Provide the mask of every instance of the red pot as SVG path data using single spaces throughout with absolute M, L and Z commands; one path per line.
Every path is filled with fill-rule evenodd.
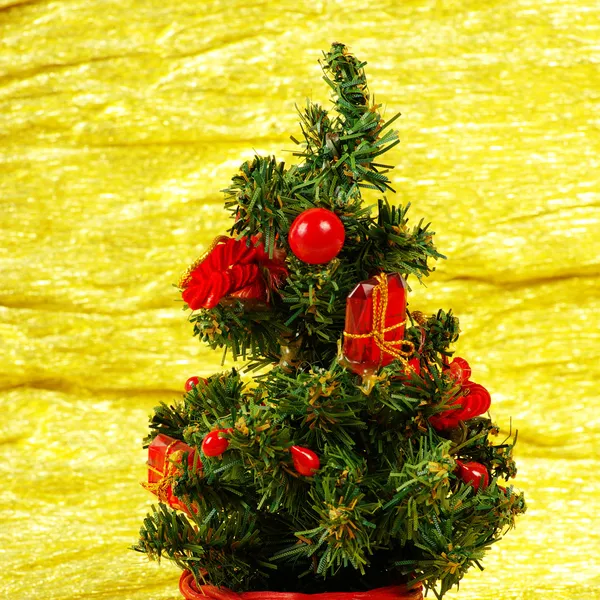
M 390 586 L 362 592 L 329 592 L 314 594 L 309 594 L 290 592 L 257 591 L 251 592 L 237 593 L 223 587 L 219 588 L 209 585 L 197 585 L 191 572 L 186 570 L 181 575 L 179 586 L 182 594 L 186 600 L 419 600 L 423 599 L 421 583 L 409 589 L 405 586 Z

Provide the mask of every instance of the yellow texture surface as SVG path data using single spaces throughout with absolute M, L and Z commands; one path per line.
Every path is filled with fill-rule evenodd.
M 369 85 L 390 116 L 400 110 L 401 143 L 390 155 L 399 201 L 413 203 L 412 216 L 433 221 L 440 249 L 449 256 L 425 288 L 413 291 L 410 307 L 428 311 L 452 306 L 463 324 L 458 353 L 471 361 L 477 379 L 493 392 L 493 417 L 507 427 L 511 416 L 519 431 L 517 484 L 526 491 L 530 510 L 487 558 L 485 573 L 470 573 L 448 600 L 587 599 L 599 598 L 599 451 L 600 225 L 598 101 L 600 97 L 600 11 L 594 0 L 448 0 L 280 2 L 153 0 L 0 0 L 0 273 L 0 449 L 0 597 L 9 600 L 103 599 L 168 600 L 177 598 L 177 570 L 128 551 L 152 499 L 138 484 L 145 477 L 145 454 L 140 445 L 152 406 L 179 398 L 186 377 L 219 370 L 220 354 L 205 350 L 194 340 L 171 285 L 185 266 L 228 224 L 220 192 L 240 163 L 255 151 L 291 160 L 289 134 L 298 132 L 293 104 L 307 97 L 328 101 L 316 61 L 332 41 L 342 41 L 368 63 Z

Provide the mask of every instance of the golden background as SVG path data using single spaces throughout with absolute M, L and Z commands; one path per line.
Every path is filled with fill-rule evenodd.
M 519 428 L 517 485 L 526 490 L 530 511 L 489 555 L 484 573 L 470 573 L 448 600 L 591 599 L 600 597 L 599 469 L 600 208 L 599 186 L 600 12 L 595 0 L 417 0 L 366 2 L 123 0 L 0 0 L 0 336 L 0 561 L 0 597 L 10 600 L 99 599 L 176 600 L 178 571 L 169 564 L 159 566 L 128 550 L 153 499 L 138 485 L 146 474 L 141 443 L 153 405 L 179 398 L 187 376 L 218 371 L 221 355 L 202 348 L 193 337 L 172 284 L 179 274 L 228 223 L 220 192 L 240 163 L 256 151 L 291 160 L 289 134 L 299 133 L 293 104 L 308 97 L 328 102 L 317 61 L 332 41 L 342 41 L 367 62 L 371 88 L 390 116 L 400 110 L 401 144 L 390 154 L 398 201 L 413 203 L 412 218 L 432 220 L 439 248 L 449 256 L 426 286 L 412 292 L 411 307 L 428 311 L 452 307 L 461 318 L 463 333 L 458 352 L 472 363 L 475 380 L 492 390 L 495 420 Z

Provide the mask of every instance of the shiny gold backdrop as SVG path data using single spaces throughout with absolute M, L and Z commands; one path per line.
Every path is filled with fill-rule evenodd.
M 255 151 L 291 160 L 289 134 L 298 132 L 293 104 L 307 97 L 328 101 L 317 60 L 332 41 L 342 41 L 367 62 L 371 88 L 390 116 L 399 110 L 402 143 L 389 159 L 400 166 L 392 174 L 399 201 L 413 203 L 412 215 L 434 221 L 439 247 L 449 256 L 426 287 L 413 291 L 410 306 L 424 310 L 453 307 L 463 323 L 459 354 L 472 362 L 478 380 L 493 391 L 493 416 L 507 428 L 511 417 L 519 432 L 519 484 L 527 492 L 530 511 L 488 557 L 486 572 L 470 574 L 451 599 L 590 599 L 600 597 L 598 521 L 600 425 L 598 416 L 599 256 L 598 122 L 600 13 L 594 0 L 442 0 L 281 2 L 154 0 L 0 0 L 0 254 L 1 284 L 0 439 L 0 589 L 7 600 L 103 599 L 168 600 L 177 598 L 177 570 L 127 550 L 152 499 L 139 485 L 145 474 L 141 439 L 153 404 L 179 398 L 186 377 L 218 370 L 221 356 L 201 348 L 192 337 L 172 284 L 180 272 L 227 224 L 220 192 L 240 163 Z

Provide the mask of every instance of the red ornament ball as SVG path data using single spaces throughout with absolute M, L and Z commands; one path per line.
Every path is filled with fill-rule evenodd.
M 339 217 L 332 211 L 322 208 L 314 208 L 305 211 L 296 217 L 291 226 L 288 236 L 288 240 L 291 250 L 297 258 L 309 264 L 322 264 L 330 261 L 337 256 L 343 246 L 345 237 L 345 229 Z
M 185 382 L 185 386 L 184 387 L 186 392 L 188 392 L 198 385 L 201 380 L 205 383 L 207 383 L 207 379 L 201 378 L 197 376 L 192 376 Z
M 458 460 L 456 461 L 457 467 L 456 471 L 459 477 L 467 484 L 472 484 L 476 492 L 483 484 L 483 489 L 487 488 L 489 484 L 489 474 L 487 468 L 480 463 L 472 461 L 464 463 Z
M 299 474 L 307 476 L 313 476 L 320 467 L 320 461 L 318 457 L 314 452 L 307 448 L 299 446 L 292 446 L 290 450 L 293 459 L 294 467 Z
M 221 433 L 229 433 L 232 429 L 218 429 L 207 434 L 202 443 L 202 450 L 205 456 L 212 457 L 219 456 L 225 452 L 229 445 L 229 440 L 225 439 L 220 436 Z

